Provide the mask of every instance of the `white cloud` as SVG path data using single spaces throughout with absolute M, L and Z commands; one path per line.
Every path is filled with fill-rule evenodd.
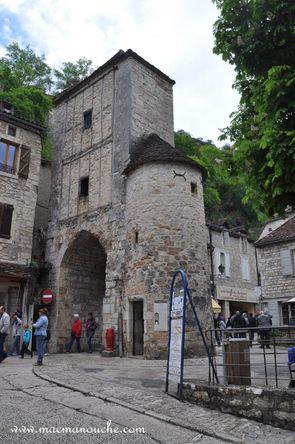
M 220 58 L 212 54 L 213 40 L 213 23 L 217 17 L 217 12 L 210 0 L 107 0 L 85 0 L 78 2 L 71 0 L 0 0 L 0 12 L 8 11 L 17 18 L 31 46 L 39 53 L 45 53 L 48 64 L 56 67 L 65 61 L 74 61 L 81 57 L 91 58 L 98 67 L 120 49 L 132 49 L 175 80 L 174 99 L 175 129 L 183 128 L 196 136 L 217 140 L 218 130 L 229 123 L 228 114 L 237 108 L 238 96 L 230 89 L 234 79 L 233 69 L 225 64 Z M 12 36 L 15 40 L 20 37 Z

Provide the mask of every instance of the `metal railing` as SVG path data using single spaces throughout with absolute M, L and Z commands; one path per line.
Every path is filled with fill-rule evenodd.
M 0 171 L 10 174 L 15 175 L 16 173 L 16 168 L 12 166 L 6 164 L 0 163 Z
M 293 387 L 295 383 L 292 383 L 292 377 L 295 378 L 295 362 L 291 368 L 288 364 L 288 349 L 295 346 L 295 326 L 287 327 L 254 328 L 226 329 L 227 330 L 216 329 L 206 330 L 206 336 L 219 380 L 226 384 L 250 385 L 259 386 L 269 386 L 279 388 Z M 209 368 L 209 383 L 211 381 Z

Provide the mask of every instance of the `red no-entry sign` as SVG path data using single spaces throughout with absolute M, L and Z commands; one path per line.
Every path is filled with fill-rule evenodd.
M 53 294 L 51 289 L 49 288 L 42 291 L 42 302 L 45 304 L 50 304 L 52 302 L 53 298 Z

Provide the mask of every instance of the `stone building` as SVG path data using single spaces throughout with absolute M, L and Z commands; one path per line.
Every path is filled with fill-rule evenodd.
M 99 324 L 96 347 L 103 348 L 105 329 L 112 326 L 116 329 L 116 349 L 123 355 L 142 355 L 147 358 L 164 357 L 167 350 L 167 336 L 169 287 L 174 271 L 181 266 L 186 272 L 205 327 L 211 320 L 210 301 L 207 285 L 206 240 L 202 182 L 202 168 L 174 148 L 172 88 L 174 81 L 132 51 L 119 52 L 89 77 L 57 97 L 52 123 L 54 143 L 54 158 L 52 168 L 52 188 L 46 259 L 51 266 L 49 285 L 53 288 L 55 298 L 51 308 L 51 346 L 54 351 L 63 351 L 70 332 L 71 315 L 78 313 L 84 323 L 88 312 L 93 312 Z M 191 332 L 188 336 L 187 349 L 197 349 Z
M 5 304 L 9 313 L 19 309 L 26 312 L 27 300 L 27 283 L 32 274 L 30 269 L 32 254 L 33 229 L 37 196 L 39 183 L 39 176 L 41 153 L 41 136 L 44 128 L 12 115 L 12 109 L 3 103 L 0 112 L 0 304 Z
M 257 279 L 257 270 L 255 253 L 255 249 L 252 241 L 247 238 L 247 231 L 239 229 L 237 230 L 231 229 L 226 225 L 208 224 L 208 251 L 210 267 L 211 283 L 212 292 L 217 299 L 224 317 L 227 319 L 231 314 L 238 310 L 242 312 L 255 313 L 259 308 L 259 289 Z
M 272 315 L 273 325 L 295 325 L 295 215 L 289 215 L 285 220 L 282 220 L 269 230 L 264 230 L 265 235 L 258 240 L 255 244 L 258 251 L 258 260 L 261 277 L 262 299 L 264 308 Z

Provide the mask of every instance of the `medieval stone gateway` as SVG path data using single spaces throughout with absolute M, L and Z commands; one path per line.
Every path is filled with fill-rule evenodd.
M 163 358 L 167 351 L 167 330 L 169 286 L 174 271 L 181 266 L 186 272 L 205 327 L 211 322 L 211 313 L 207 279 L 207 264 L 203 254 L 206 249 L 206 233 L 203 198 L 203 169 L 174 148 L 172 80 L 132 51 L 117 54 L 89 77 L 58 96 L 51 125 L 54 142 L 54 153 L 50 213 L 46 259 L 51 265 L 49 283 L 55 295 L 51 316 L 52 351 L 62 351 L 69 336 L 71 316 L 77 312 L 84 323 L 89 311 L 93 312 L 99 323 L 96 346 L 100 349 L 105 346 L 104 337 L 106 328 L 114 326 L 116 331 L 116 350 L 124 356 L 142 355 L 146 358 Z M 194 353 L 201 345 L 189 326 L 187 350 Z

